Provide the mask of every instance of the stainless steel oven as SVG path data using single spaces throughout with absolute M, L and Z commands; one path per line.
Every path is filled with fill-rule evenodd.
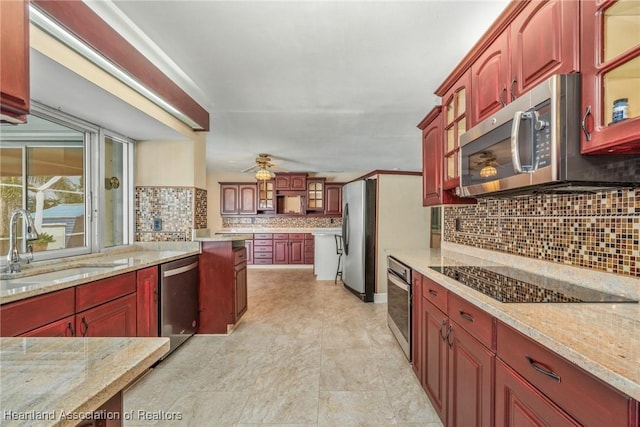
M 411 360 L 411 312 L 412 306 L 411 301 L 412 295 L 411 288 L 411 269 L 393 257 L 388 257 L 387 281 L 388 303 L 388 325 L 400 345 L 408 360 Z

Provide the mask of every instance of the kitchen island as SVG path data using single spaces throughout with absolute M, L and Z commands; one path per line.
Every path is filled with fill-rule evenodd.
M 0 423 L 4 426 L 75 426 L 85 421 L 100 417 L 112 422 L 106 425 L 121 425 L 128 415 L 122 413 L 122 390 L 132 383 L 169 350 L 169 340 L 165 338 L 1 338 L 0 343 L 0 406 L 2 410 Z

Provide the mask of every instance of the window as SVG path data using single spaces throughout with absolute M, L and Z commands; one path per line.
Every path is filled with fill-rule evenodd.
M 36 104 L 26 124 L 17 126 L 3 126 L 0 130 L 0 195 L 2 200 L 0 211 L 0 255 L 8 254 L 9 240 L 9 219 L 13 210 L 17 208 L 25 208 L 31 213 L 40 237 L 37 241 L 29 242 L 33 250 L 35 260 L 56 258 L 100 251 L 104 247 L 128 244 L 131 239 L 131 174 L 132 142 L 74 118 Z M 28 244 L 22 237 L 22 220 L 18 225 L 18 249 L 22 254 L 28 250 Z

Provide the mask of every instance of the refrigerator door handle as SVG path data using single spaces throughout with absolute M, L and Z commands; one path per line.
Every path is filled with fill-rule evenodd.
M 346 203 L 344 209 L 343 219 L 342 224 L 342 236 L 345 256 L 349 254 L 349 229 L 348 225 L 349 217 L 349 205 L 350 204 Z

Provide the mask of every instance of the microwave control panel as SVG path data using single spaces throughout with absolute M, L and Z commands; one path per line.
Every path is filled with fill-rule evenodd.
M 534 110 L 531 119 L 532 130 L 534 146 L 534 170 L 551 165 L 551 128 L 550 124 L 551 118 L 551 108 L 550 103 L 546 102 Z

